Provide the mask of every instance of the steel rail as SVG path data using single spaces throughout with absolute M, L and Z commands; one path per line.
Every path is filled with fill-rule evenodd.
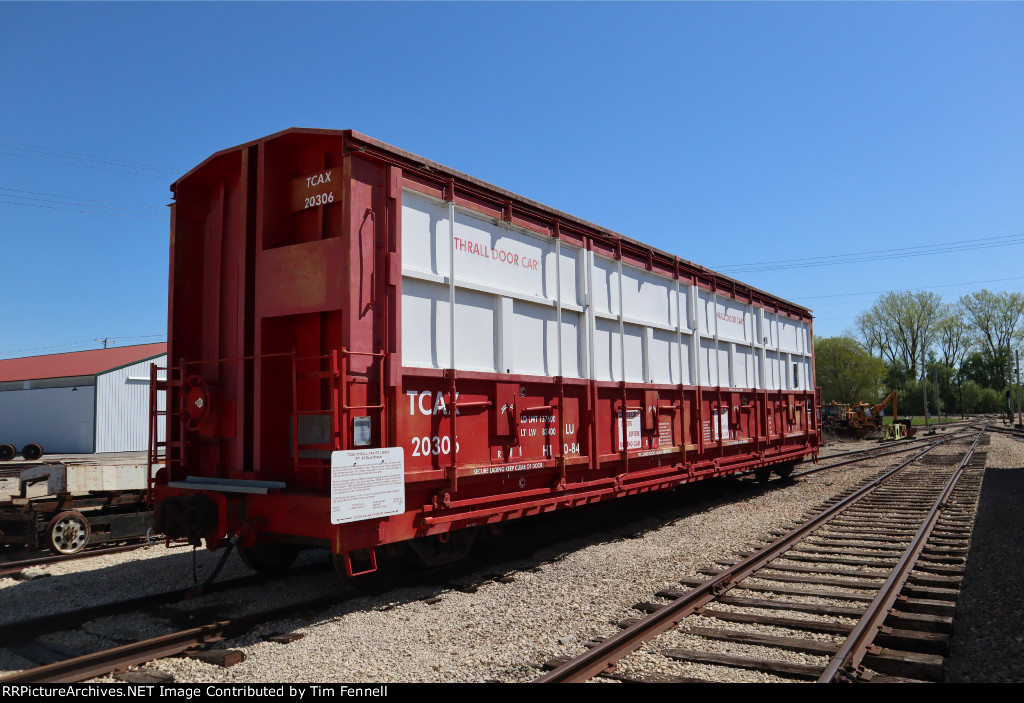
M 890 574 L 846 640 L 833 657 L 817 681 L 819 683 L 828 683 L 842 680 L 851 681 L 861 677 L 860 664 L 906 583 L 933 530 L 966 466 L 970 462 L 979 441 L 985 430 L 983 429 L 974 440 L 964 458 L 954 470 L 941 493 L 936 499 L 919 529 Z
M 729 568 L 725 569 L 712 579 L 696 587 L 644 618 L 535 680 L 535 683 L 581 683 L 601 673 L 610 665 L 634 651 L 644 643 L 672 627 L 778 557 L 823 524 L 867 496 L 914 461 L 955 438 L 948 436 L 933 443 L 920 452 L 839 502 L 831 506 L 785 535 Z
M 895 454 L 908 452 L 920 448 L 919 446 L 909 447 L 898 447 L 886 446 L 834 455 L 827 457 L 819 457 L 819 462 L 825 462 L 835 458 L 857 454 L 866 454 L 870 452 L 878 452 L 869 456 L 864 456 L 855 459 L 851 459 L 809 469 L 794 475 L 796 477 L 831 469 L 850 464 L 858 463 L 867 459 L 879 458 Z M 950 438 L 954 438 L 966 430 L 959 429 L 950 434 Z M 925 438 L 908 440 L 911 442 L 929 441 Z
M 326 564 L 315 563 L 295 567 L 280 575 L 256 574 L 213 583 L 201 591 L 196 587 L 183 588 L 140 596 L 124 600 L 44 615 L 0 625 L 0 642 L 7 644 L 25 641 L 41 635 L 73 629 L 90 620 L 187 601 L 202 595 L 261 585 L 296 575 L 325 569 Z
M 145 541 L 138 544 L 122 545 L 114 547 L 92 549 L 66 555 L 56 555 L 9 561 L 0 561 L 0 577 L 19 573 L 27 568 L 78 559 L 130 551 L 146 546 Z
M 307 609 L 329 607 L 347 599 L 344 594 L 332 594 L 307 601 L 280 607 L 230 620 L 218 621 L 201 626 L 61 661 L 20 672 L 0 679 L 0 684 L 23 683 L 75 683 L 161 658 L 179 654 L 202 645 L 238 636 L 261 623 L 291 616 L 296 612 Z

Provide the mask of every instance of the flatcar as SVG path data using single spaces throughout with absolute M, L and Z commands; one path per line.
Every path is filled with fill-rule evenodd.
M 213 549 L 237 543 L 245 560 L 260 571 L 284 568 L 304 546 L 329 547 L 343 576 L 376 571 L 379 550 L 403 548 L 425 564 L 444 562 L 465 552 L 482 526 L 740 472 L 788 475 L 796 463 L 815 459 L 820 444 L 810 310 L 662 251 L 353 131 L 291 129 L 214 154 L 172 185 L 168 370 L 153 368 L 151 388 L 168 392 L 167 410 L 151 409 L 152 426 L 165 413 L 173 416 L 165 440 L 150 439 L 150 461 L 167 465 L 154 477 L 155 531 Z
M 19 493 L 0 501 L 0 551 L 45 548 L 59 554 L 75 554 L 88 546 L 109 542 L 141 538 L 151 531 L 153 513 L 148 498 L 146 470 L 152 475 L 154 467 L 132 462 L 87 460 L 70 460 L 31 464 L 18 470 Z

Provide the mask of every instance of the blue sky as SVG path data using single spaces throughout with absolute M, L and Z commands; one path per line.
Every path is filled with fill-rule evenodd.
M 0 358 L 92 348 L 105 336 L 123 344 L 160 341 L 166 328 L 169 184 L 213 152 L 293 126 L 357 130 L 814 308 L 816 336 L 840 335 L 881 292 L 896 289 L 932 289 L 949 301 L 979 288 L 1024 292 L 1024 3 L 110 3 L 0 3 Z

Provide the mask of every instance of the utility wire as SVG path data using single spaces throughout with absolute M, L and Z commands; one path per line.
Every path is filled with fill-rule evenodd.
M 844 254 L 734 265 L 710 266 L 709 268 L 723 272 L 746 272 L 779 270 L 816 267 L 890 259 L 896 256 L 903 258 L 1015 245 L 1024 243 L 1024 234 L 1011 235 L 918 246 Z
M 941 288 L 957 287 L 971 285 L 982 285 L 990 283 L 1024 280 L 1024 276 L 958 283 L 944 284 L 934 286 L 920 287 L 892 290 L 836 294 L 812 296 L 796 296 L 792 299 L 794 303 L 798 300 L 806 300 L 827 298 L 848 297 L 853 297 L 865 295 L 879 295 L 887 293 L 926 291 Z
M 48 197 L 82 201 L 92 203 L 106 203 L 116 205 L 126 205 L 131 208 L 140 209 L 150 209 L 162 212 L 166 210 L 166 206 L 159 205 L 139 204 L 129 203 L 121 201 L 111 201 L 96 199 L 85 198 L 77 196 L 70 196 L 41 192 L 23 190 L 5 187 L 0 186 L 0 191 L 7 191 L 13 193 L 25 193 L 33 195 L 50 196 Z M 21 196 L 8 196 L 11 197 L 23 197 Z
M 80 347 L 84 345 L 94 345 L 97 340 L 92 339 L 88 340 L 82 340 L 61 344 L 31 348 L 0 350 L 0 355 L 5 355 L 27 353 L 54 350 L 79 351 L 85 350 L 72 350 L 71 347 Z M 111 337 L 123 341 L 130 340 L 153 339 L 158 340 L 151 343 L 158 343 L 161 341 L 166 341 L 166 334 L 161 334 L 157 335 Z
M 86 215 L 108 215 L 111 217 L 123 217 L 132 220 L 153 220 L 159 222 L 163 222 L 167 218 L 159 217 L 147 217 L 144 215 L 124 215 L 120 213 L 111 213 L 93 210 L 77 210 L 73 208 L 60 208 L 50 205 L 40 205 L 36 203 L 20 203 L 16 201 L 8 201 L 0 200 L 0 204 L 7 205 L 20 205 L 32 208 L 45 208 L 48 210 L 62 210 L 66 212 L 78 213 L 82 213 Z M 76 203 L 68 203 L 64 205 L 81 205 Z
M 53 159 L 25 154 L 20 154 L 4 151 L 0 151 L 0 155 L 10 156 L 41 161 L 48 163 L 58 163 L 62 165 L 76 166 L 90 168 L 107 171 L 124 173 L 131 175 L 146 176 L 163 180 L 167 180 L 174 177 L 177 172 L 159 173 L 149 173 L 137 171 L 126 170 L 122 168 L 110 168 L 94 164 L 84 163 L 77 163 L 65 161 L 57 161 Z
M 0 145 L 6 148 L 38 154 L 55 158 L 69 158 L 82 161 L 88 161 L 115 166 L 119 166 L 158 172 L 171 175 L 176 175 L 182 173 L 181 169 L 155 165 L 147 163 L 88 154 L 67 150 L 56 149 L 27 143 L 0 140 Z

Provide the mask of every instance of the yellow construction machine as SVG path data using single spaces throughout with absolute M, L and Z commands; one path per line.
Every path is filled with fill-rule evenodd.
M 908 420 L 899 421 L 897 409 L 897 391 L 894 390 L 879 403 L 874 405 L 862 402 L 854 404 L 846 404 L 835 402 L 822 406 L 822 420 L 825 430 L 860 438 L 883 429 L 883 412 L 891 403 L 893 418 L 892 430 L 886 426 L 885 439 L 899 439 L 912 436 L 914 432 Z

